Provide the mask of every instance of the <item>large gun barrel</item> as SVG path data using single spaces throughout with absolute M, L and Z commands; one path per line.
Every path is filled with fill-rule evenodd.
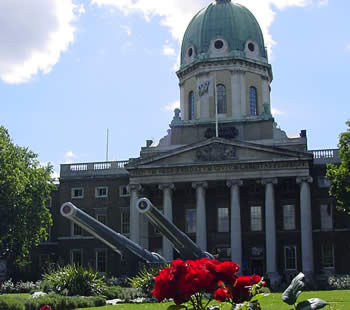
M 114 231 L 110 228 L 98 221 L 75 206 L 69 202 L 65 202 L 61 207 L 60 211 L 62 215 L 75 223 L 98 239 L 100 240 L 112 249 L 117 252 L 120 250 L 127 249 L 133 253 L 144 261 L 148 263 L 164 263 L 165 259 L 161 256 L 159 254 L 150 252 L 129 239 L 121 234 Z
M 183 259 L 198 259 L 206 257 L 209 258 L 214 258 L 211 254 L 201 250 L 191 239 L 176 226 L 170 221 L 166 219 L 162 213 L 146 198 L 140 198 L 137 203 L 137 207 L 138 211 L 146 216 L 151 224 L 153 224 L 160 232 L 164 236 L 170 241 Z

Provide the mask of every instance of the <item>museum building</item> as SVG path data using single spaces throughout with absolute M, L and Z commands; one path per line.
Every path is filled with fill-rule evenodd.
M 169 241 L 147 222 L 146 218 L 136 210 L 136 201 L 141 197 L 147 197 L 161 210 L 165 216 L 197 243 L 199 247 L 223 260 L 231 259 L 240 265 L 242 274 L 258 273 L 277 281 L 282 275 L 289 276 L 301 271 L 308 275 L 350 273 L 350 217 L 336 210 L 335 201 L 328 194 L 330 184 L 325 176 L 327 163 L 340 163 L 338 150 L 308 150 L 306 130 L 301 130 L 298 137 L 290 137 L 278 127 L 271 113 L 270 94 L 273 76 L 260 26 L 251 12 L 244 7 L 229 0 L 216 0 L 196 14 L 188 26 L 182 42 L 180 68 L 177 72 L 180 91 L 180 109 L 176 109 L 167 134 L 157 144 L 147 140 L 138 157 L 125 161 L 65 164 L 61 165 L 59 188 L 52 201 L 53 225 L 50 242 L 42 243 L 39 248 L 41 265 L 57 256 L 60 263 L 76 263 L 92 267 L 102 273 L 121 275 L 135 272 L 135 262 L 128 251 L 115 252 L 59 214 L 60 204 L 69 201 L 116 231 L 122 233 L 143 247 L 161 254 L 169 261 L 178 256 Z

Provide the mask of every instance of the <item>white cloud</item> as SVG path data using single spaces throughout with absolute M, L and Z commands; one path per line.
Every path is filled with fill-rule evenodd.
M 71 151 L 67 151 L 65 154 L 65 158 L 76 158 L 76 155 Z
M 328 4 L 328 0 L 319 0 L 318 3 L 318 7 L 327 6 Z
M 132 29 L 128 26 L 124 25 L 119 26 L 126 32 L 128 36 L 131 36 L 132 34 Z
M 178 101 L 180 100 L 176 101 L 166 106 L 165 105 L 165 110 L 169 111 L 173 111 L 177 108 L 180 108 L 180 101 Z
M 76 5 L 70 0 L 1 0 L 0 7 L 0 79 L 8 83 L 20 83 L 29 81 L 34 76 L 40 72 L 45 74 L 51 71 L 53 66 L 59 61 L 60 56 L 74 40 L 75 27 L 72 24 L 85 10 L 83 5 Z
M 176 52 L 175 49 L 168 45 L 164 45 L 163 48 L 163 55 L 170 56 L 176 56 Z
M 193 15 L 212 1 L 208 0 L 123 0 L 91 0 L 91 3 L 100 6 L 112 6 L 122 11 L 127 15 L 133 12 L 142 12 L 146 20 L 150 20 L 154 15 L 161 16 L 161 25 L 168 27 L 174 39 L 181 42 L 185 30 Z M 282 10 L 292 6 L 303 7 L 317 3 L 325 3 L 326 0 L 245 0 L 241 0 L 238 2 L 251 10 L 257 19 L 264 33 L 265 42 L 270 53 L 272 48 L 275 43 L 272 38 L 269 29 L 275 18 L 276 10 Z
M 271 111 L 272 115 L 276 116 L 277 115 L 285 115 L 285 112 L 279 110 L 274 108 L 272 108 Z

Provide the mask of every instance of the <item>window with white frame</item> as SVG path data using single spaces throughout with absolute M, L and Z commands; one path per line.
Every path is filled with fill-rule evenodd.
M 285 270 L 296 270 L 297 268 L 297 263 L 296 250 L 296 246 L 285 246 L 284 249 L 285 266 Z
M 217 231 L 220 232 L 229 232 L 229 215 L 228 208 L 218 208 L 217 211 L 217 220 L 218 218 L 217 225 Z
M 333 229 L 332 215 L 332 211 L 331 204 L 321 204 L 320 207 L 321 225 L 321 230 L 329 230 Z
M 130 196 L 130 190 L 128 185 L 121 185 L 119 188 L 120 197 L 125 197 Z
M 101 187 L 96 187 L 95 190 L 95 197 L 98 198 L 104 198 L 108 197 L 108 188 L 107 186 L 103 186 Z
M 84 189 L 81 187 L 76 187 L 71 189 L 71 198 L 74 199 L 80 199 L 84 197 Z
M 251 206 L 250 209 L 250 217 L 251 231 L 262 231 L 262 207 L 260 206 Z
M 333 244 L 323 244 L 322 247 L 322 267 L 331 269 L 334 268 L 334 248 Z
M 185 218 L 186 222 L 185 231 L 187 233 L 195 233 L 196 231 L 196 209 L 186 209 L 185 212 Z
M 96 249 L 95 254 L 96 263 L 95 261 L 96 267 L 96 272 L 105 273 L 107 272 L 107 250 L 105 249 Z
M 125 234 L 129 234 L 130 232 L 130 213 L 127 211 L 122 211 L 121 214 L 121 233 Z
M 82 236 L 83 232 L 82 228 L 80 226 L 73 222 L 71 222 L 71 236 Z
M 296 228 L 295 221 L 295 205 L 283 205 L 283 229 L 286 230 L 293 230 Z
M 73 265 L 77 265 L 81 266 L 82 264 L 82 249 L 72 249 L 71 252 L 71 264 Z

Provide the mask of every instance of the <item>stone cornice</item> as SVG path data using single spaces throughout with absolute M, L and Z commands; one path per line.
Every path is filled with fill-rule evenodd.
M 261 70 L 267 72 L 271 82 L 273 79 L 273 77 L 271 65 L 267 63 L 258 62 L 250 59 L 249 60 L 245 58 L 241 57 L 232 57 L 228 58 L 218 59 L 203 60 L 197 61 L 197 62 L 177 71 L 176 73 L 181 82 L 184 77 L 200 68 L 213 67 L 218 65 L 222 65 L 226 67 L 226 71 L 230 65 L 238 65 L 243 66 L 246 68 L 253 68 Z

